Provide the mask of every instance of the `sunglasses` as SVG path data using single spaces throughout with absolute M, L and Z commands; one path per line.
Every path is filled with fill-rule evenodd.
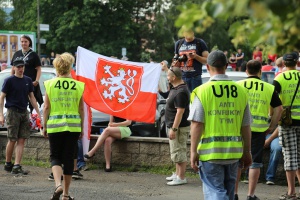
M 170 68 L 169 68 L 172 73 L 177 77 L 177 75 L 171 66 Z

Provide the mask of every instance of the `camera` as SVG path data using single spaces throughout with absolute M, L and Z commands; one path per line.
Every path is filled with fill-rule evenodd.
M 175 58 L 172 59 L 177 60 L 180 62 L 186 62 L 187 60 L 187 56 L 184 54 L 180 56 L 177 55 L 173 57 Z

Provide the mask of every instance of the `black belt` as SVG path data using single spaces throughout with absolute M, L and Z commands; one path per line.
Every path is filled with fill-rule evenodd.
M 21 113 L 24 113 L 28 110 L 26 109 L 22 109 L 15 107 L 10 107 L 7 109 Z

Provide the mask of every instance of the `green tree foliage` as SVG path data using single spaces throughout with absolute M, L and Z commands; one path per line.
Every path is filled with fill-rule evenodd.
M 164 60 L 170 61 L 174 55 L 174 44 L 180 37 L 179 33 L 180 25 L 177 27 L 173 24 L 180 14 L 179 6 L 181 10 L 187 7 L 184 3 L 188 2 L 192 9 L 189 11 L 194 15 L 193 19 L 202 12 L 192 10 L 199 5 L 203 5 L 207 2 L 204 0 L 134 0 L 130 1 L 118 0 L 109 0 L 105 1 L 93 0 L 40 0 L 40 24 L 50 24 L 50 31 L 47 32 L 41 31 L 41 37 L 47 40 L 47 45 L 41 45 L 41 54 L 45 54 L 49 55 L 51 51 L 61 53 L 65 51 L 75 53 L 77 46 L 81 46 L 95 52 L 108 56 L 115 56 L 121 59 L 121 48 L 127 48 L 127 57 L 131 60 L 148 62 L 150 58 L 157 62 Z M 14 6 L 14 10 L 11 15 L 12 20 L 5 24 L 8 30 L 37 32 L 37 1 L 25 0 L 12 0 Z M 234 18 L 226 19 L 214 19 L 215 23 L 211 26 L 196 34 L 196 37 L 202 38 L 207 42 L 209 49 L 216 47 L 223 50 L 235 50 L 227 33 L 230 29 L 230 25 L 238 21 Z
M 269 0 L 262 1 L 252 0 L 243 0 L 245 1 L 235 0 L 230 1 L 224 0 L 212 0 L 210 1 L 206 1 L 201 4 L 190 4 L 188 3 L 180 7 L 181 13 L 176 22 L 177 27 L 184 25 L 188 27 L 196 27 L 196 29 L 199 33 L 203 32 L 213 25 L 219 19 L 226 20 L 230 22 L 229 34 L 232 38 L 232 42 L 236 47 L 241 44 L 249 43 L 253 46 L 264 44 L 268 45 L 271 51 L 279 53 L 287 52 L 300 49 L 300 20 L 300 2 L 297 0 L 283 0 L 279 1 Z
M 0 30 L 5 28 L 6 20 L 7 17 L 6 14 L 3 9 L 0 8 Z

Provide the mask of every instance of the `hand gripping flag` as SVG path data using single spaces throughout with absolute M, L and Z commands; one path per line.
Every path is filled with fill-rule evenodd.
M 107 114 L 140 122 L 154 123 L 155 119 L 157 98 L 158 82 L 161 71 L 160 63 L 143 63 L 124 61 L 100 55 L 90 51 L 81 47 L 78 47 L 77 52 L 76 73 L 79 81 L 81 81 L 85 83 L 84 101 L 93 108 Z

